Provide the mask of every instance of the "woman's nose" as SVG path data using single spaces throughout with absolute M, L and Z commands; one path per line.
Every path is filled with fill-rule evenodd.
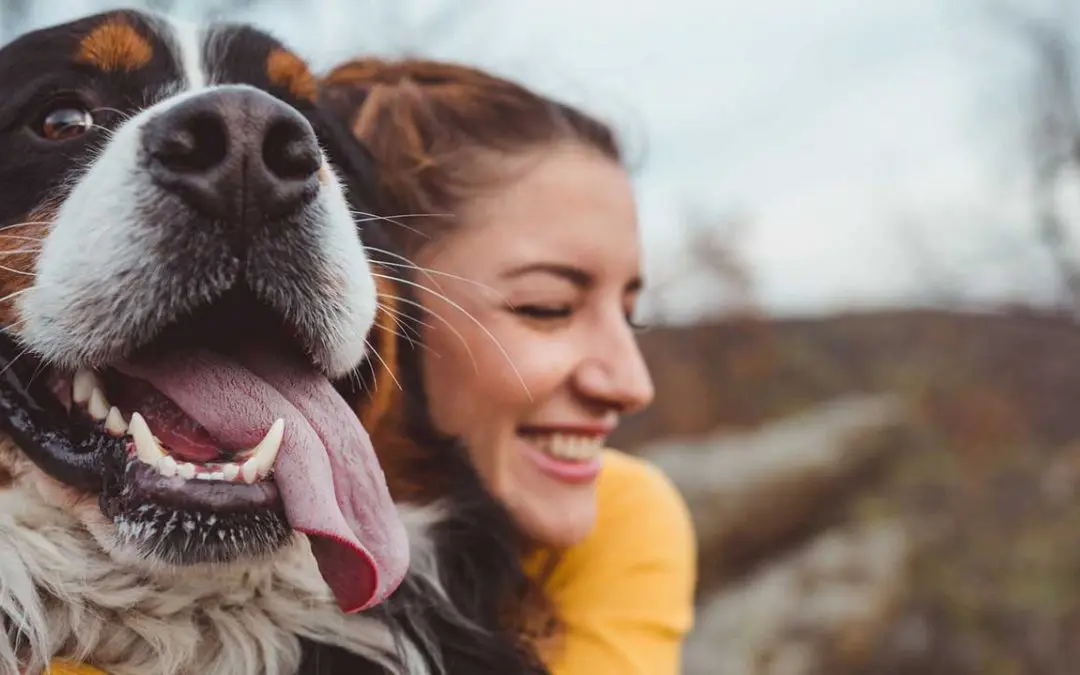
M 577 381 L 582 393 L 624 413 L 634 412 L 648 405 L 653 399 L 655 392 L 651 376 L 630 327 L 621 327 L 609 340 L 597 340 L 595 348 L 590 350 L 590 355 L 580 363 Z

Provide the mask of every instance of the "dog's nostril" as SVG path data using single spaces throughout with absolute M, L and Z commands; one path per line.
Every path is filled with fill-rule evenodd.
M 200 213 L 241 225 L 263 223 L 288 216 L 303 208 L 319 194 L 319 183 L 314 178 L 322 164 L 322 153 L 312 127 L 298 111 L 268 93 L 249 87 L 222 87 L 194 96 L 166 110 L 145 124 L 142 139 L 146 167 L 156 185 L 178 197 Z
M 227 156 L 229 139 L 227 131 L 220 117 L 211 113 L 192 115 L 183 124 L 174 126 L 161 133 L 152 145 L 151 153 L 158 162 L 172 170 L 180 172 L 205 171 L 223 162 Z
M 268 170 L 279 179 L 290 180 L 304 180 L 316 173 L 321 164 L 320 153 L 312 135 L 303 126 L 292 120 L 280 120 L 273 123 L 267 131 L 263 143 L 263 161 Z

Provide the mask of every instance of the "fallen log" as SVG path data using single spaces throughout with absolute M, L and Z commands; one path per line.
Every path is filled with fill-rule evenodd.
M 911 540 L 899 523 L 876 522 L 828 531 L 793 554 L 767 564 L 746 579 L 714 594 L 699 606 L 695 627 L 686 643 L 684 654 L 684 675 L 813 675 L 856 666 L 867 659 L 890 624 L 907 587 L 907 569 L 912 553 Z
M 780 544 L 812 525 L 823 509 L 836 504 L 844 495 L 844 486 L 852 482 L 891 446 L 883 441 L 883 434 L 901 429 L 905 412 L 897 399 L 883 394 L 842 398 L 752 432 L 719 435 L 690 443 L 670 441 L 643 449 L 642 454 L 666 472 L 687 500 L 698 536 L 702 593 L 731 577 L 736 569 L 750 568 L 761 557 L 774 554 Z

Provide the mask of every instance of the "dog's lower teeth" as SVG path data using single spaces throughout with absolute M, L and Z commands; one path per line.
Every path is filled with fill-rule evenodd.
M 177 475 L 179 466 L 171 456 L 163 456 L 156 464 L 152 465 L 161 474 L 166 477 L 171 477 Z
M 136 459 L 154 468 L 157 472 L 166 477 L 178 476 L 186 480 L 196 480 L 237 482 L 241 479 L 246 483 L 251 484 L 270 477 L 283 438 L 284 420 L 280 419 L 273 424 L 263 439 L 250 451 L 248 459 L 241 465 L 235 463 L 204 465 L 198 465 L 188 462 L 177 462 L 175 458 L 165 452 L 144 418 L 137 412 L 132 413 L 130 423 L 124 424 L 118 409 L 114 407 L 109 411 L 105 427 L 111 431 L 123 427 L 134 441 Z
M 275 463 L 283 436 L 284 428 L 284 419 L 277 419 L 260 442 L 251 452 L 251 457 L 243 465 L 240 470 L 240 474 L 245 482 L 252 483 L 258 478 L 264 478 L 269 475 Z
M 173 464 L 172 468 L 173 473 L 164 475 L 175 475 L 175 462 L 165 455 L 142 415 L 133 411 L 127 432 L 132 436 L 135 446 L 137 458 L 148 465 L 157 467 L 161 470 L 161 463 L 163 459 L 169 459 Z

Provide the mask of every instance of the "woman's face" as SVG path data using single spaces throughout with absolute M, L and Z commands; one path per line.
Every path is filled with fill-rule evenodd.
M 654 395 L 651 380 L 635 341 L 630 321 L 641 281 L 635 205 L 628 176 L 618 164 L 585 147 L 568 144 L 524 156 L 504 159 L 511 182 L 464 205 L 455 228 L 420 254 L 416 263 L 432 271 L 417 276 L 431 292 L 421 292 L 423 304 L 432 311 L 425 319 L 424 379 L 433 418 L 438 429 L 462 439 L 487 487 L 508 507 L 519 526 L 534 540 L 553 546 L 568 546 L 588 535 L 596 519 L 595 483 L 600 467 L 601 449 L 622 414 L 645 406 Z

